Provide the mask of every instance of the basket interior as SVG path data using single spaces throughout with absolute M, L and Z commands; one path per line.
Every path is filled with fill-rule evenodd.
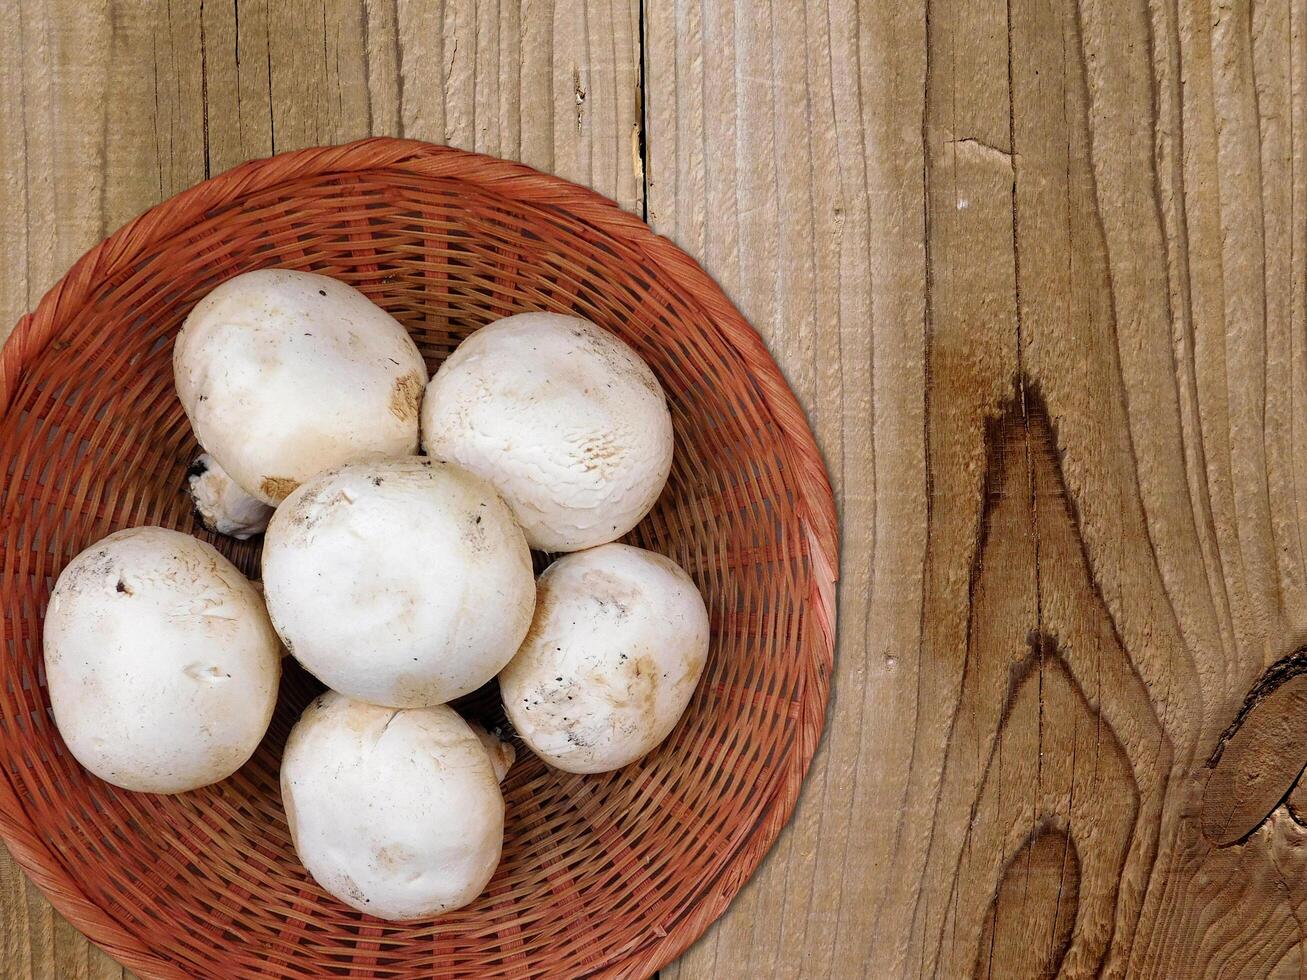
M 793 466 L 761 390 L 736 349 L 675 283 L 660 280 L 637 249 L 558 207 L 521 203 L 459 179 L 384 169 L 294 178 L 199 216 L 184 232 L 162 237 L 95 283 L 43 350 L 26 362 L 0 423 L 0 456 L 6 471 L 0 503 L 0 601 L 3 605 L 5 654 L 0 670 L 0 764 L 26 819 L 83 893 L 156 956 L 190 976 L 401 975 L 560 976 L 620 969 L 694 913 L 767 818 L 779 784 L 807 766 L 797 718 L 817 670 L 805 527 L 796 514 Z M 705 674 L 684 719 L 663 746 L 644 761 L 608 775 L 580 777 L 549 770 L 523 747 L 505 785 L 508 817 L 503 860 L 486 893 L 473 905 L 438 921 L 393 925 L 355 913 L 318 889 L 294 856 L 279 798 L 278 763 L 285 736 L 319 684 L 288 661 L 275 720 L 257 755 L 234 778 L 176 798 L 120 792 L 79 769 L 53 727 L 43 686 L 41 617 L 55 577 L 72 555 L 111 530 L 148 523 L 178 528 L 208 539 L 249 574 L 258 575 L 259 547 L 206 533 L 194 522 L 183 487 L 184 471 L 198 449 L 173 390 L 171 340 L 188 310 L 207 290 L 238 272 L 272 266 L 316 271 L 350 282 L 408 326 L 433 371 L 467 333 L 498 317 L 533 309 L 580 314 L 619 334 L 647 359 L 669 395 L 678 443 L 670 481 L 655 510 L 625 541 L 674 557 L 699 583 L 712 617 L 712 647 Z M 468 698 L 465 712 L 494 724 L 500 711 L 493 688 Z

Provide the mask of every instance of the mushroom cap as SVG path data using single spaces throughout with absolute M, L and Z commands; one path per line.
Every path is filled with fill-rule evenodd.
M 247 761 L 266 732 L 275 704 L 280 673 L 280 646 L 259 594 L 234 565 L 208 544 L 179 532 L 157 527 L 140 527 L 114 533 L 77 555 L 59 575 L 44 621 L 44 652 L 48 689 L 57 727 L 75 758 L 96 776 L 130 791 L 179 793 L 225 779 Z
M 417 452 L 420 398 L 428 377 L 422 357 L 403 326 L 356 289 L 326 276 L 275 268 L 241 274 L 214 288 L 189 314 L 177 338 L 172 359 L 177 393 L 200 443 L 243 489 L 265 503 L 277 504 L 298 484 L 326 469 L 373 454 L 400 455 Z
M 499 678 L 504 707 L 519 736 L 544 762 L 570 773 L 598 773 L 620 768 L 646 755 L 667 737 L 688 705 L 706 661 L 709 641 L 709 618 L 702 598 L 690 577 L 669 558 L 623 544 L 610 544 L 561 558 L 540 575 L 535 615 L 527 639 Z
M 248 494 L 218 465 L 211 455 L 203 453 L 194 460 L 187 472 L 188 491 L 201 523 L 210 531 L 245 540 L 264 531 L 273 512 L 273 507 Z
M 651 509 L 667 480 L 673 455 L 673 428 L 664 393 L 648 365 L 621 339 L 583 319 L 546 313 L 526 313 L 499 320 L 471 334 L 443 364 L 427 388 L 422 413 L 423 442 L 428 454 L 454 460 L 493 483 L 513 508 L 532 548 L 551 552 L 573 551 L 615 540 L 636 525 Z
M 391 921 L 423 918 L 460 908 L 475 899 L 485 888 L 499 862 L 503 842 L 504 802 L 487 752 L 473 730 L 448 706 L 398 710 L 371 705 L 329 691 L 310 704 L 290 734 L 281 763 L 281 790 L 293 843 L 303 864 L 320 885 L 348 906 Z
M 297 489 L 277 510 L 266 533 L 263 554 L 263 580 L 270 616 L 291 654 L 332 689 L 369 702 L 396 707 L 437 705 L 472 691 L 491 679 L 512 656 L 529 626 L 536 594 L 529 548 L 508 507 L 489 484 L 453 463 L 416 457 L 358 462 L 317 476 Z

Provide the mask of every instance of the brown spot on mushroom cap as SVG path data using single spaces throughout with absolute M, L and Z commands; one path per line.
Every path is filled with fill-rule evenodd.
M 424 386 L 420 376 L 414 371 L 396 380 L 390 400 L 390 412 L 402 421 L 417 420 Z
M 379 849 L 376 853 L 376 864 L 386 871 L 395 871 L 411 865 L 417 860 L 417 856 L 409 849 L 399 844 L 390 844 Z
M 583 587 L 599 606 L 606 609 L 611 606 L 619 618 L 624 618 L 629 612 L 630 606 L 640 603 L 644 595 L 640 587 L 630 581 L 627 577 L 602 568 L 591 568 L 584 573 L 581 580 Z
M 299 486 L 299 482 L 293 479 L 285 477 L 264 477 L 260 484 L 260 489 L 263 494 L 277 502 L 283 500 L 288 496 Z
M 374 714 L 370 705 L 356 704 L 349 704 L 344 707 L 343 713 L 345 726 L 351 731 L 357 734 L 366 734 L 375 724 Z
M 369 899 L 351 876 L 347 874 L 342 874 L 341 877 L 342 886 L 346 896 L 356 902 L 371 903 Z

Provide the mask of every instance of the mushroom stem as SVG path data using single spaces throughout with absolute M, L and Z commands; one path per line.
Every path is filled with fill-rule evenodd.
M 469 726 L 477 736 L 485 748 L 489 757 L 498 782 L 502 783 L 515 761 L 516 753 L 511 743 L 502 740 L 479 723 L 472 721 L 467 721 Z
M 187 488 L 197 515 L 206 529 L 242 540 L 263 533 L 273 512 L 273 508 L 252 496 L 239 487 L 209 454 L 205 453 L 195 459 L 187 470 Z

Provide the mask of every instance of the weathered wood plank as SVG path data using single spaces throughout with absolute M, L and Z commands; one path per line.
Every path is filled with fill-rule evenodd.
M 0 205 L 16 222 L 0 246 L 7 273 L 0 285 L 0 333 L 5 333 L 83 251 L 143 209 L 237 163 L 271 153 L 374 135 L 405 135 L 517 159 L 594 187 L 637 213 L 644 208 L 639 157 L 639 20 L 636 0 L 503 0 L 498 4 L 374 1 L 344 3 L 169 0 L 88 5 L 67 0 L 25 0 L 0 37 L 4 91 L 0 148 L 4 153 Z
M 923 460 L 925 305 L 924 150 L 921 142 L 923 10 L 910 5 L 836 3 L 762 6 L 737 20 L 726 5 L 685 2 L 645 5 L 649 221 L 705 263 L 763 335 L 810 413 L 841 501 L 844 526 L 839 651 L 827 734 L 796 817 L 761 870 L 714 929 L 665 975 L 671 977 L 878 976 L 866 953 L 881 879 L 869 870 L 883 867 L 894 846 L 871 814 L 875 800 L 895 793 L 908 768 L 911 742 L 893 736 L 904 728 L 888 709 L 886 684 L 911 684 L 916 659 L 903 657 L 919 637 L 926 506 Z
M 1062 2 L 752 5 L 747 23 L 724 5 L 683 1 L 646 7 L 650 221 L 703 260 L 765 335 L 810 410 L 840 494 L 844 529 L 839 651 L 831 722 L 793 826 L 729 914 L 667 974 L 671 976 L 1021 976 L 1036 967 L 1069 975 L 1262 976 L 1301 964 L 1303 830 L 1275 800 L 1303 763 L 1280 737 L 1295 699 L 1273 693 L 1301 664 L 1266 671 L 1303 641 L 1303 195 L 1303 3 Z M 1227 848 L 1204 838 L 1200 819 L 1213 753 L 1237 715 L 1253 728 L 1215 768 L 1214 821 L 1235 796 L 1252 835 Z

